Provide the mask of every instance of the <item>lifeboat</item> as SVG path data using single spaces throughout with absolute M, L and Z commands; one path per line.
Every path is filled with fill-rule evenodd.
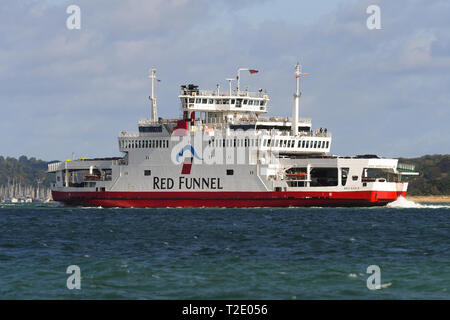
M 99 179 L 99 176 L 95 174 L 86 174 L 84 177 L 87 179 Z
M 286 173 L 286 177 L 305 177 L 307 174 L 304 172 L 301 172 L 297 173 Z

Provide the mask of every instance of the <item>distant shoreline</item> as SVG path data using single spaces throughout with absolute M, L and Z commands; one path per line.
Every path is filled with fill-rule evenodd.
M 442 202 L 450 202 L 450 195 L 440 195 L 420 196 L 408 196 L 407 194 L 406 199 L 408 200 L 416 202 L 431 202 L 435 203 Z

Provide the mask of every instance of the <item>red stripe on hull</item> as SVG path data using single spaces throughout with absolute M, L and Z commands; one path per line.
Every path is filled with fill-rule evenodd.
M 401 195 L 405 196 L 407 192 L 397 191 L 363 191 L 341 192 L 318 192 L 66 192 L 52 191 L 53 199 L 70 205 L 113 207 L 278 207 L 301 206 L 382 206 L 397 199 Z

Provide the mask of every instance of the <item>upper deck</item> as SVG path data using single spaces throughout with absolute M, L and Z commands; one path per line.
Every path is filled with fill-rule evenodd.
M 298 101 L 300 97 L 299 86 L 297 86 L 292 117 L 286 118 L 274 116 L 270 117 L 266 116 L 270 99 L 266 90 L 260 89 L 255 92 L 247 90 L 240 90 L 239 71 L 247 70 L 254 74 L 259 71 L 240 68 L 238 72 L 238 84 L 236 88 L 232 88 L 233 79 L 229 79 L 229 88 L 224 92 L 218 84 L 216 90 L 200 90 L 198 85 L 191 84 L 181 85 L 179 97 L 181 103 L 182 119 L 164 119 L 156 117 L 156 98 L 153 93 L 151 97 L 153 114 L 152 119 L 140 119 L 139 124 L 139 133 L 133 135 L 123 131 L 119 136 L 120 151 L 127 152 L 137 146 L 158 144 L 161 139 L 166 139 L 174 135 L 195 135 L 200 133 L 210 137 L 224 137 L 225 141 L 229 137 L 256 139 L 260 140 L 259 148 L 281 153 L 296 154 L 325 154 L 330 152 L 332 136 L 326 128 L 313 130 L 311 119 L 298 117 Z M 297 85 L 301 75 L 296 65 L 296 71 Z M 155 78 L 155 70 L 152 69 L 152 88 Z
M 182 111 L 215 112 L 230 112 L 244 114 L 248 113 L 261 114 L 267 113 L 267 105 L 269 100 L 269 95 L 261 90 L 257 92 L 242 91 L 230 89 L 227 93 L 220 92 L 220 86 L 216 91 L 206 90 L 199 90 L 198 86 L 191 84 L 181 86 L 181 89 L 179 97 L 181 101 Z

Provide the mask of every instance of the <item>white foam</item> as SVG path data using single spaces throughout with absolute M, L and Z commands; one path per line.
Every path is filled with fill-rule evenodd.
M 431 209 L 450 208 L 450 206 L 448 205 L 428 205 L 417 203 L 413 201 L 408 200 L 402 196 L 399 196 L 396 200 L 392 202 L 387 204 L 387 207 L 394 208 L 410 208 L 427 209 Z

